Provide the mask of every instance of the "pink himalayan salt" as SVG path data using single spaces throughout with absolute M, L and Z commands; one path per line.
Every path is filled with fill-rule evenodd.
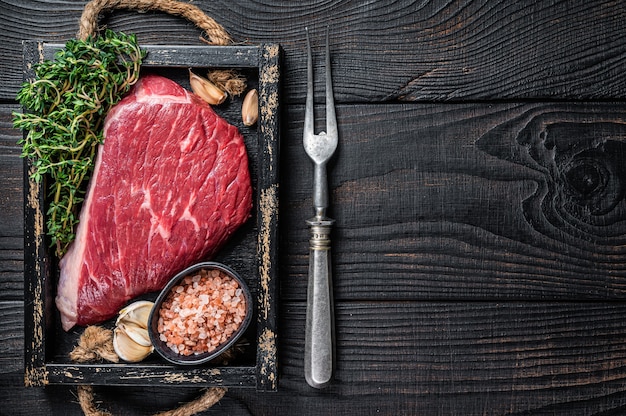
M 242 290 L 237 281 L 218 269 L 207 270 L 203 269 L 194 275 L 186 276 L 179 285 L 174 286 L 163 302 L 159 311 L 158 330 L 161 339 L 174 352 L 185 356 L 210 352 L 214 350 L 229 339 L 239 328 L 246 315 L 246 301 Z

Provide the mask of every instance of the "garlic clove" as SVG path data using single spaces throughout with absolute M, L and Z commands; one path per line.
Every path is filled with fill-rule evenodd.
M 126 331 L 119 327 L 114 329 L 113 346 L 116 353 L 121 359 L 127 362 L 140 362 L 153 352 L 153 346 L 144 346 L 137 343 L 130 338 Z
M 209 80 L 196 74 L 189 70 L 190 84 L 192 91 L 208 103 L 212 105 L 218 105 L 224 102 L 227 97 L 227 94 Z
M 244 125 L 248 126 L 252 126 L 257 122 L 258 118 L 259 109 L 258 100 L 258 93 L 256 89 L 251 89 L 246 95 L 243 101 L 242 106 L 242 120 Z
M 151 310 L 155 303 L 148 301 L 137 301 L 128 305 L 119 312 L 116 322 L 116 326 L 122 323 L 133 324 L 141 328 L 147 328 L 148 323 Z
M 144 328 L 139 327 L 133 324 L 119 323 L 118 327 L 120 330 L 125 332 L 127 336 L 131 339 L 136 343 L 142 346 L 148 347 L 152 345 L 149 335 L 148 330 Z

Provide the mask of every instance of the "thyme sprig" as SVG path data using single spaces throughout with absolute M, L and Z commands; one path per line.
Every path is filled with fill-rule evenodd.
M 61 257 L 75 237 L 75 228 L 78 222 L 78 206 L 84 200 L 86 189 L 85 184 L 92 174 L 98 145 L 103 142 L 103 124 L 107 113 L 121 98 L 139 78 L 140 67 L 145 54 L 139 47 L 135 36 L 106 30 L 102 35 L 84 40 L 73 39 L 67 42 L 64 48 L 56 53 L 53 60 L 47 60 L 34 65 L 35 79 L 23 84 L 17 95 L 17 99 L 24 108 L 24 113 L 13 112 L 13 126 L 25 131 L 24 138 L 18 142 L 22 147 L 22 157 L 31 158 L 34 169 L 29 176 L 38 183 L 47 177 L 49 202 L 47 212 L 47 233 L 56 249 L 56 254 Z

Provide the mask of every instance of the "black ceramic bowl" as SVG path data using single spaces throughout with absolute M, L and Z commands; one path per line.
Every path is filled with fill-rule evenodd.
M 212 360 L 224 352 L 236 342 L 245 331 L 250 323 L 253 313 L 253 305 L 251 293 L 245 282 L 237 273 L 228 267 L 220 263 L 212 262 L 203 262 L 194 265 L 182 271 L 170 280 L 167 285 L 161 292 L 156 300 L 151 312 L 148 327 L 150 337 L 156 351 L 160 355 L 171 363 L 182 365 L 198 365 Z M 215 349 L 209 352 L 187 355 L 179 354 L 167 346 L 165 342 L 161 340 L 158 330 L 159 311 L 163 303 L 173 287 L 177 286 L 186 276 L 193 275 L 203 269 L 209 271 L 213 269 L 221 270 L 231 278 L 237 281 L 246 302 L 246 314 L 243 321 L 235 332 L 226 340 Z

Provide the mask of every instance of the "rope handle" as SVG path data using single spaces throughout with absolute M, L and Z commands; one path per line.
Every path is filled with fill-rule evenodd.
M 200 40 L 211 45 L 226 46 L 233 43 L 232 38 L 223 27 L 212 18 L 207 15 L 197 6 L 175 0 L 93 0 L 85 5 L 79 24 L 78 39 L 83 40 L 96 34 L 98 30 L 98 19 L 100 15 L 110 11 L 122 9 L 135 10 L 140 12 L 159 11 L 172 15 L 182 17 L 191 22 L 204 31 L 206 39 L 201 36 Z M 207 78 L 231 95 L 239 95 L 246 90 L 245 80 L 239 76 L 237 72 L 230 70 L 216 70 L 208 72 Z
M 226 388 L 213 387 L 208 389 L 201 395 L 193 401 L 186 403 L 175 409 L 159 413 L 153 416 L 191 416 L 204 411 L 208 409 L 218 402 L 226 393 Z M 80 385 L 77 389 L 77 397 L 80 405 L 83 411 L 86 416 L 113 416 L 109 411 L 98 409 L 94 403 L 94 394 L 92 386 Z
M 83 363 L 97 361 L 119 362 L 119 358 L 113 348 L 113 331 L 99 326 L 92 325 L 87 327 L 79 339 L 78 343 L 70 353 L 70 357 L 74 362 Z M 192 401 L 182 404 L 178 408 L 158 413 L 153 416 L 191 416 L 208 409 L 218 402 L 226 393 L 228 389 L 221 387 L 212 387 L 207 389 L 198 397 Z M 114 416 L 109 412 L 96 407 L 93 387 L 88 385 L 78 385 L 77 390 L 77 398 L 83 413 L 87 416 Z M 231 349 L 225 353 L 226 357 L 222 359 L 225 363 L 236 353 Z

